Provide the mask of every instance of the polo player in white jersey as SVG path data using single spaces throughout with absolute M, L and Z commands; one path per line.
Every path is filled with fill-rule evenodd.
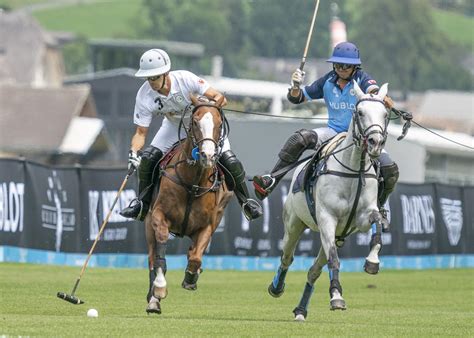
M 139 187 L 139 196 L 131 202 L 129 206 L 120 212 L 122 216 L 143 221 L 149 209 L 153 192 L 152 176 L 154 167 L 163 156 L 179 139 L 179 122 L 184 111 L 191 103 L 190 96 L 195 95 L 202 95 L 216 102 L 222 99 L 223 94 L 213 88 L 203 79 L 188 71 L 182 70 L 171 71 L 171 62 L 167 53 L 160 49 L 150 49 L 140 57 L 140 68 L 134 76 L 148 80 L 138 90 L 134 111 L 134 123 L 137 127 L 134 136 L 132 137 L 128 163 L 129 168 L 138 169 Z M 219 161 L 232 176 L 235 183 L 234 192 L 247 219 L 251 220 L 262 216 L 262 209 L 258 202 L 249 198 L 248 189 L 245 182 L 245 172 L 242 164 L 231 150 L 229 141 L 226 136 L 223 144 Z M 139 151 L 143 148 L 153 116 L 163 116 L 163 123 L 149 146 L 140 155 Z M 185 131 L 181 129 L 181 135 L 185 135 Z M 226 104 L 225 97 L 222 106 Z

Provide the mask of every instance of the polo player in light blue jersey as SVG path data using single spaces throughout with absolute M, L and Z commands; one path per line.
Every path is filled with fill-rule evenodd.
M 304 72 L 298 68 L 291 76 L 291 85 L 287 97 L 290 102 L 297 104 L 307 101 L 324 98 L 327 107 L 329 120 L 327 127 L 317 128 L 312 130 L 304 129 L 295 132 L 286 142 L 278 155 L 279 159 L 270 174 L 254 176 L 253 180 L 256 196 L 262 200 L 267 197 L 286 173 L 283 169 L 290 166 L 296 162 L 304 151 L 308 149 L 318 149 L 322 144 L 341 132 L 347 132 L 350 124 L 357 100 L 354 90 L 352 80 L 355 80 L 364 93 L 377 93 L 379 89 L 376 81 L 368 74 L 361 69 L 361 62 L 359 50 L 355 44 L 348 42 L 342 42 L 335 46 L 332 55 L 327 61 L 333 64 L 333 70 L 329 72 L 308 86 L 300 87 L 304 77 Z M 388 230 L 387 212 L 383 207 L 390 194 L 395 188 L 399 174 L 398 167 L 385 150 L 384 150 L 379 158 L 381 179 L 379 184 L 378 199 L 380 211 L 384 218 L 384 228 Z M 388 110 L 394 106 L 390 97 L 386 95 L 384 102 Z

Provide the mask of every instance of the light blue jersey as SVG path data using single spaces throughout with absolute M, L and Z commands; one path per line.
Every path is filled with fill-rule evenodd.
M 327 107 L 329 120 L 328 127 L 332 129 L 338 133 L 347 131 L 351 122 L 352 114 L 355 109 L 357 101 L 353 86 L 352 80 L 342 89 L 336 83 L 338 77 L 335 71 L 331 71 L 310 85 L 303 88 L 303 93 L 307 101 L 324 98 Z M 356 80 L 361 89 L 365 94 L 378 88 L 376 81 L 369 75 L 358 68 L 352 78 Z

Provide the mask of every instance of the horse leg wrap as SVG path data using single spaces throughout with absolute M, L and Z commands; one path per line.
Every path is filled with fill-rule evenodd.
M 153 294 L 153 283 L 156 277 L 156 274 L 157 272 L 155 268 L 154 269 L 149 271 L 149 290 L 146 298 L 148 303 L 150 300 Z
M 302 296 L 298 305 L 293 311 L 294 315 L 296 316 L 300 314 L 304 316 L 305 319 L 307 316 L 307 310 L 309 302 L 314 290 L 314 286 L 307 282 L 306 282 L 304 290 Z
M 274 297 L 279 297 L 284 293 L 286 275 L 288 271 L 288 269 L 284 269 L 280 266 L 271 284 L 269 285 L 268 290 L 269 294 Z
M 380 233 L 376 233 L 372 235 L 371 240 L 369 246 L 370 250 L 372 250 L 373 249 L 375 245 L 380 245 L 380 248 L 378 252 L 380 252 L 382 247 L 382 242 L 381 235 Z
M 166 259 L 165 257 L 166 253 L 167 243 L 162 243 L 157 241 L 156 244 L 156 248 L 155 257 L 153 265 L 154 269 L 157 270 L 158 268 L 162 268 L 164 274 L 166 275 L 167 268 Z
M 197 283 L 199 276 L 199 272 L 193 273 L 187 269 L 185 272 L 184 282 L 182 283 L 185 283 L 189 285 L 194 285 Z
M 333 291 L 334 289 L 338 291 L 342 297 L 342 287 L 338 279 L 332 279 L 330 282 L 329 292 L 331 299 L 333 296 Z

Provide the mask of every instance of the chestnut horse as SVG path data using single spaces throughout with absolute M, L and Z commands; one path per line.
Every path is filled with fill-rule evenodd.
M 149 268 L 150 272 L 147 313 L 161 313 L 161 300 L 167 296 L 166 269 L 166 245 L 170 232 L 180 237 L 187 236 L 193 240 L 187 254 L 188 261 L 182 287 L 188 290 L 196 290 L 198 277 L 201 271 L 202 256 L 210 241 L 211 237 L 218 226 L 232 194 L 227 187 L 220 171 L 217 166 L 223 142 L 228 133 L 228 125 L 220 107 L 222 102 L 216 102 L 210 101 L 203 97 L 198 98 L 192 97 L 193 109 L 188 128 L 184 126 L 184 113 L 180 125 L 186 132 L 186 139 L 178 145 L 177 149 L 170 161 L 161 171 L 161 180 L 158 191 L 153 198 L 151 211 L 145 221 Z

